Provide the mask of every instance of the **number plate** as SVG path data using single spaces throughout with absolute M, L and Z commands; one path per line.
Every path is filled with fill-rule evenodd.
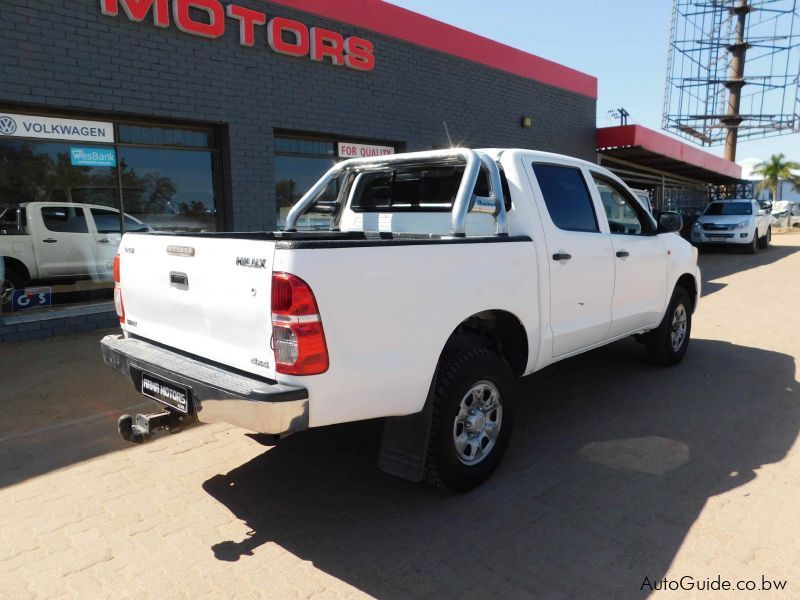
M 190 390 L 186 387 L 163 379 L 142 371 L 141 380 L 141 393 L 145 396 L 171 407 L 185 414 L 189 413 Z
M 727 239 L 723 236 L 708 236 L 708 239 L 712 241 L 724 241 Z

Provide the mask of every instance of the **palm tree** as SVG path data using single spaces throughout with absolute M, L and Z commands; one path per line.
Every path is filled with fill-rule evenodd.
M 758 163 L 754 168 L 753 173 L 762 176 L 763 179 L 757 184 L 756 191 L 760 193 L 765 190 L 769 190 L 772 195 L 772 201 L 775 202 L 779 200 L 780 185 L 781 181 L 790 181 L 796 191 L 800 191 L 800 177 L 794 173 L 800 171 L 800 163 L 785 160 L 785 155 L 781 153 L 772 155 L 769 160 Z M 791 209 L 787 218 L 787 227 L 791 227 Z
M 800 187 L 800 177 L 793 172 L 800 171 L 800 163 L 785 160 L 785 155 L 782 153 L 772 155 L 769 160 L 758 163 L 753 170 L 754 174 L 762 176 L 763 179 L 759 182 L 756 188 L 757 193 L 766 190 L 771 192 L 773 201 L 779 201 L 780 181 L 790 181 L 796 189 Z

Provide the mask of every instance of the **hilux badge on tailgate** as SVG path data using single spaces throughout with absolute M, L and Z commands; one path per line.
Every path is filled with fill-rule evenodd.
M 262 269 L 267 269 L 266 265 L 267 259 L 263 258 L 241 257 L 237 257 L 236 261 L 236 265 L 242 267 Z

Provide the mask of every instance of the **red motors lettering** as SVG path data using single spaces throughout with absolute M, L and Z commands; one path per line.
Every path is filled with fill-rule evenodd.
M 301 22 L 279 17 L 269 19 L 265 13 L 232 4 L 225 6 L 218 0 L 134 0 L 101 0 L 101 13 L 108 16 L 118 16 L 121 8 L 130 21 L 143 22 L 150 15 L 156 27 L 167 28 L 172 21 L 181 31 L 194 35 L 209 38 L 223 37 L 230 19 L 238 25 L 240 45 L 254 48 L 259 29 L 266 28 L 266 42 L 275 52 L 296 57 L 307 57 L 314 61 L 323 62 L 360 71 L 373 71 L 375 66 L 374 48 L 371 41 L 355 36 L 345 37 L 337 32 L 318 27 L 309 28 Z

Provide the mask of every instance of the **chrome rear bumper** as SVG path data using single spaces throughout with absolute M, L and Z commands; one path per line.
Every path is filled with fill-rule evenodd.
M 125 338 L 121 335 L 109 335 L 101 341 L 103 357 L 107 365 L 129 378 L 137 390 L 141 391 L 141 372 L 147 372 L 189 388 L 191 397 L 191 413 L 202 423 L 227 423 L 255 432 L 279 435 L 297 432 L 308 428 L 309 420 L 308 393 L 306 389 L 253 378 L 239 372 L 231 371 L 219 365 L 203 361 L 138 338 Z

